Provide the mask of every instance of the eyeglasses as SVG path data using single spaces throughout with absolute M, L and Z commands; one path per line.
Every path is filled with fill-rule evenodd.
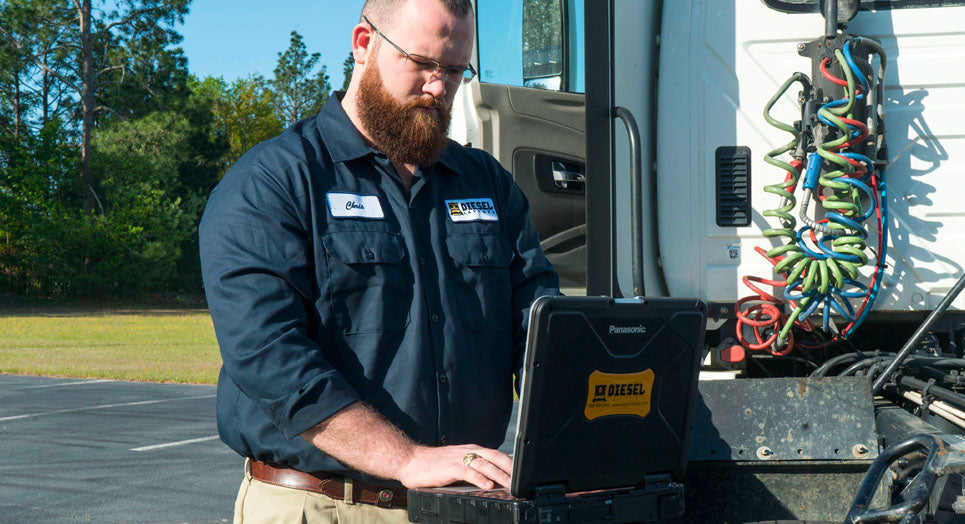
M 387 37 L 377 28 L 371 22 L 366 16 L 363 16 L 364 21 L 369 24 L 377 34 L 404 56 L 406 66 L 411 73 L 429 73 L 434 76 L 442 70 L 444 82 L 452 85 L 469 83 L 477 74 L 471 64 L 464 66 L 444 66 L 437 61 L 426 57 L 409 53 L 405 51 L 393 42 Z

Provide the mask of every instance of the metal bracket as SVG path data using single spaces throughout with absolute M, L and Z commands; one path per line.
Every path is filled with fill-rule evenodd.
M 946 475 L 965 472 L 965 438 L 958 435 L 946 434 L 937 435 L 920 434 L 900 442 L 886 449 L 871 465 L 846 518 L 846 524 L 893 522 L 910 523 L 918 521 L 918 514 L 925 506 L 938 479 Z M 896 498 L 900 503 L 884 509 L 871 509 L 869 506 L 876 487 L 888 469 L 905 455 L 923 448 L 929 451 L 921 470 Z

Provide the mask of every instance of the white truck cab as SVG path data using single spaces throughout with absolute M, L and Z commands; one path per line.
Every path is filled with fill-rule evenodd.
M 708 305 L 706 372 L 736 379 L 722 386 L 702 382 L 687 482 L 688 521 L 744 522 L 794 518 L 842 521 L 869 463 L 898 439 L 926 431 L 961 433 L 965 427 L 965 382 L 955 378 L 965 367 L 965 295 L 959 295 L 965 261 L 965 66 L 965 0 L 483 0 L 477 2 L 476 79 L 456 95 L 451 138 L 487 150 L 501 161 L 527 195 L 545 253 L 560 272 L 566 292 L 617 297 L 650 296 L 696 297 Z M 962 487 L 960 475 L 923 510 L 929 518 L 957 512 L 939 497 Z M 942 397 L 961 417 L 929 407 L 930 386 L 949 391 Z M 754 504 L 741 503 L 749 489 L 761 494 Z M 887 486 L 878 486 L 879 501 L 888 506 Z M 901 485 L 910 470 L 895 472 L 894 484 Z M 872 444 L 855 444 L 867 430 Z
M 488 0 L 477 5 L 477 80 L 458 94 L 451 133 L 455 140 L 488 150 L 509 169 L 528 196 L 545 251 L 571 286 L 585 285 L 588 293 L 633 296 L 630 174 L 634 156 L 627 130 L 616 109 L 624 108 L 637 125 L 643 207 L 644 292 L 649 295 L 695 296 L 711 303 L 732 304 L 749 292 L 739 281 L 746 275 L 769 276 L 773 267 L 753 249 L 770 244 L 761 234 L 774 223 L 761 213 L 781 202 L 763 188 L 783 178 L 783 172 L 763 161 L 764 154 L 786 142 L 785 134 L 769 125 L 762 116 L 765 105 L 792 72 L 811 72 L 811 61 L 799 55 L 797 45 L 822 35 L 825 26 L 818 0 L 645 0 Z M 841 0 L 861 7 L 847 25 L 847 33 L 876 38 L 887 53 L 884 108 L 887 127 L 890 234 L 884 279 L 874 307 L 879 312 L 913 312 L 933 309 L 962 272 L 965 256 L 965 206 L 959 202 L 965 179 L 965 143 L 957 130 L 965 113 L 965 67 L 965 2 Z M 785 92 L 771 113 L 786 123 L 802 118 L 797 89 Z M 746 177 L 747 191 L 719 191 L 718 177 Z M 746 166 L 720 166 L 722 148 L 744 148 L 732 159 Z M 955 300 L 952 310 L 965 309 L 965 295 Z M 748 217 L 742 214 L 734 199 L 751 209 Z M 861 272 L 867 279 L 874 268 L 865 265 Z

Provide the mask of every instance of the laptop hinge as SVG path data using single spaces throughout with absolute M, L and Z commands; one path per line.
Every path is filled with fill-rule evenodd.
M 539 501 L 559 499 L 565 498 L 566 491 L 564 484 L 551 484 L 549 485 L 536 486 L 534 493 L 534 499 Z
M 650 490 L 664 489 L 664 488 L 668 487 L 671 482 L 671 476 L 668 474 L 655 474 L 651 475 L 646 475 L 644 479 L 644 485 L 645 489 Z

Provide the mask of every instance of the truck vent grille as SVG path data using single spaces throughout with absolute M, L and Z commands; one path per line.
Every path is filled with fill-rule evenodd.
M 744 226 L 749 226 L 751 221 L 751 150 L 745 146 L 721 146 L 716 149 L 716 224 L 721 227 Z

